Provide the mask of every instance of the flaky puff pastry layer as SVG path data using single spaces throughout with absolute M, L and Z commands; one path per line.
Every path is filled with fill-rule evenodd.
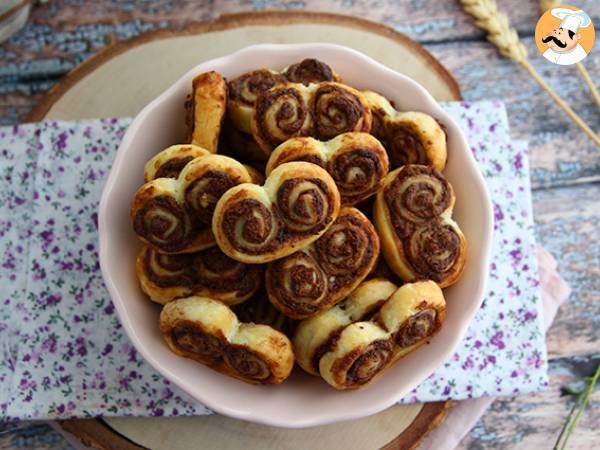
M 301 137 L 289 139 L 277 147 L 270 156 L 266 169 L 267 176 L 276 167 L 286 162 L 295 161 L 305 161 L 312 162 L 325 168 L 335 180 L 341 195 L 342 205 L 349 206 L 360 202 L 378 192 L 389 169 L 389 163 L 387 154 L 382 144 L 372 135 L 362 132 L 348 132 L 339 135 L 328 141 L 322 141 L 309 137 Z
M 215 204 L 224 192 L 231 187 L 243 183 L 251 183 L 255 181 L 255 171 L 250 171 L 234 159 L 220 155 L 207 154 L 193 159 L 185 165 L 176 179 L 166 178 L 158 178 L 144 184 L 135 194 L 131 205 L 130 214 L 134 230 L 140 239 L 157 250 L 166 253 L 191 253 L 211 247 L 215 244 L 211 229 L 212 216 Z
M 455 196 L 453 188 L 442 174 L 431 167 L 419 165 L 407 165 L 390 172 L 384 180 L 383 189 L 377 194 L 374 210 L 374 220 L 381 242 L 381 247 L 386 261 L 390 267 L 403 281 L 408 282 L 423 279 L 430 279 L 436 282 L 443 288 L 449 286 L 458 280 L 464 269 L 468 244 L 458 225 L 452 218 Z
M 359 388 L 369 383 L 388 366 L 428 341 L 441 327 L 445 318 L 445 302 L 441 289 L 432 280 L 408 284 L 396 289 L 391 283 L 385 285 L 383 280 L 370 280 L 371 288 L 376 288 L 376 293 L 369 292 L 354 294 L 342 303 L 316 317 L 300 323 L 293 341 L 299 365 L 312 374 L 318 374 L 330 385 L 339 390 Z M 371 305 L 370 314 L 363 314 L 355 320 L 344 310 L 358 308 L 359 313 L 365 310 L 363 305 Z
M 345 300 L 329 309 L 299 323 L 293 340 L 296 354 L 296 361 L 306 372 L 319 376 L 319 360 L 328 349 L 335 338 L 344 328 L 354 322 L 364 321 L 378 311 L 381 306 L 397 289 L 396 285 L 384 279 L 373 279 L 361 283 Z
M 189 140 L 192 144 L 200 146 L 212 153 L 217 153 L 219 138 L 226 112 L 228 93 L 227 84 L 224 78 L 218 73 L 214 71 L 210 71 L 196 76 L 192 81 L 192 93 L 188 98 L 186 102 L 187 115 L 186 119 L 190 134 Z
M 266 263 L 288 255 L 318 239 L 333 223 L 339 214 L 340 206 L 340 196 L 334 181 L 326 171 L 317 165 L 305 162 L 292 162 L 281 165 L 273 171 L 262 186 L 245 183 L 230 189 L 221 198 L 216 205 L 213 217 L 212 228 L 217 243 L 223 252 L 232 258 L 245 263 L 254 264 Z
M 222 302 L 230 306 L 244 302 L 256 293 L 262 284 L 264 270 L 262 266 L 245 264 L 234 260 L 222 253 L 218 247 L 213 247 L 193 254 L 170 254 L 160 253 L 144 244 L 136 260 L 136 274 L 142 290 L 156 303 L 165 304 L 175 299 L 191 296 L 206 296 Z
M 294 356 L 291 343 L 285 335 L 268 326 L 249 323 L 240 323 L 230 308 L 218 301 L 204 297 L 188 297 L 171 302 L 164 306 L 160 316 L 160 330 L 169 348 L 178 355 L 195 360 L 219 372 L 252 384 L 280 384 L 290 375 L 294 362 Z
M 373 124 L 371 133 L 383 143 L 388 153 L 391 167 L 395 168 L 406 164 L 421 164 L 431 166 L 441 171 L 445 168 L 447 157 L 447 147 L 445 130 L 436 119 L 427 114 L 420 112 L 398 112 L 385 97 L 372 91 L 363 91 L 362 93 L 373 115 Z

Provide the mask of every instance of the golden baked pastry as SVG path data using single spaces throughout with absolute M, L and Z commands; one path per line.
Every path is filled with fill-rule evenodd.
M 268 326 L 251 323 L 240 323 L 230 308 L 221 302 L 205 297 L 188 297 L 168 303 L 164 306 L 160 315 L 160 331 L 170 349 L 178 355 L 192 359 L 222 373 L 252 384 L 279 384 L 289 376 L 294 364 L 294 355 L 290 341 L 285 335 Z
M 134 230 L 140 239 L 159 251 L 165 253 L 192 253 L 213 246 L 215 243 L 211 228 L 212 217 L 215 204 L 222 194 L 231 187 L 241 183 L 253 183 L 253 177 L 243 165 L 231 158 L 220 155 L 209 154 L 195 158 L 185 165 L 177 179 L 165 178 L 158 178 L 144 184 L 136 193 L 132 202 L 130 214 Z
M 192 93 L 188 98 L 185 105 L 187 110 L 186 121 L 188 127 L 190 131 L 190 136 L 189 141 L 193 144 L 204 148 L 212 153 L 216 153 L 223 121 L 226 113 L 228 92 L 227 91 L 227 84 L 224 78 L 218 73 L 214 71 L 210 71 L 196 76 L 192 81 Z
M 297 364 L 307 372 L 313 375 L 319 375 L 319 363 L 322 356 L 327 353 L 342 329 L 355 322 L 363 322 L 369 320 L 397 289 L 396 285 L 382 278 L 376 278 L 361 283 L 347 298 L 330 309 L 319 313 L 312 317 L 299 322 L 293 340 Z
M 252 133 L 257 143 L 269 155 L 276 146 L 293 137 L 310 136 L 322 140 L 329 140 L 340 134 L 351 131 L 369 132 L 371 127 L 371 114 L 366 101 L 361 93 L 353 88 L 336 82 L 321 82 L 307 85 L 296 83 L 280 84 L 259 95 L 256 100 L 251 122 Z
M 370 134 L 361 132 L 348 132 L 339 135 L 328 141 L 322 142 L 310 137 L 302 137 L 292 138 L 279 145 L 270 156 L 266 169 L 267 176 L 276 167 L 283 163 L 293 161 L 307 161 L 324 167 L 334 179 L 340 192 L 342 205 L 351 206 L 364 200 L 377 192 L 381 187 L 389 168 L 388 156 L 384 148 L 378 140 Z
M 309 373 L 320 376 L 336 389 L 357 389 L 367 384 L 392 363 L 427 342 L 441 327 L 445 318 L 445 301 L 441 290 L 437 284 L 429 280 L 405 285 L 399 288 L 386 280 L 374 279 L 364 283 L 343 302 L 299 324 L 294 339 L 294 344 L 298 364 Z
M 189 296 L 206 296 L 220 301 L 228 305 L 234 305 L 245 301 L 255 294 L 261 286 L 264 271 L 261 265 L 249 265 L 233 260 L 220 251 L 219 247 L 214 247 L 192 254 L 170 254 L 160 253 L 145 244 L 138 255 L 136 262 L 136 274 L 142 289 L 154 302 L 164 304 L 176 299 Z
M 397 112 L 386 98 L 372 91 L 363 91 L 363 95 L 373 115 L 373 125 L 370 132 L 383 143 L 389 155 L 391 167 L 395 168 L 407 164 L 419 164 L 432 166 L 440 171 L 444 169 L 447 157 L 446 134 L 444 129 L 437 120 L 427 114 L 420 112 Z
M 289 336 L 293 334 L 297 321 L 286 316 L 275 308 L 271 303 L 265 290 L 261 289 L 248 300 L 234 306 L 233 310 L 240 321 L 268 325 L 277 330 Z
M 375 265 L 379 252 L 379 239 L 373 225 L 357 208 L 346 207 L 341 209 L 337 219 L 318 240 L 288 256 L 269 263 L 266 272 L 266 287 L 270 302 L 288 317 L 295 319 L 301 319 L 312 316 L 318 312 L 329 308 L 344 298 L 358 286 L 367 276 Z
M 432 167 L 419 165 L 406 165 L 389 173 L 384 182 L 384 187 L 377 195 L 374 211 L 374 220 L 381 240 L 382 250 L 387 262 L 394 272 L 406 282 L 422 279 L 430 279 L 438 283 L 442 288 L 449 286 L 458 280 L 464 268 L 466 253 L 466 240 L 458 225 L 452 219 L 452 212 L 455 200 L 454 192 L 451 185 L 441 173 Z
M 334 181 L 326 171 L 317 165 L 305 162 L 292 162 L 283 164 L 273 171 L 262 186 L 248 183 L 233 187 L 226 192 L 217 203 L 213 214 L 212 229 L 217 243 L 221 250 L 233 259 L 251 264 L 265 263 L 288 255 L 318 239 L 337 218 L 340 207 L 340 196 Z
M 185 144 L 181 145 L 174 145 L 164 149 L 147 162 L 144 168 L 144 183 L 148 182 L 158 178 L 177 178 L 185 166 L 193 159 L 202 156 L 210 155 L 209 151 L 199 146 L 190 144 Z
M 315 59 L 306 59 L 298 63 L 289 66 L 280 72 L 264 68 L 250 71 L 228 82 L 229 91 L 228 114 L 236 129 L 247 134 L 251 134 L 251 119 L 256 99 L 262 93 L 279 84 L 290 82 L 306 84 L 327 81 L 340 81 L 340 78 L 327 64 Z

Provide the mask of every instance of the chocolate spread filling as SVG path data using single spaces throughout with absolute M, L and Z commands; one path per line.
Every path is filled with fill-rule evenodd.
M 342 133 L 350 131 L 369 131 L 364 129 L 364 120 L 360 123 L 365 116 L 366 111 L 364 106 L 357 96 L 347 90 L 335 85 L 326 85 L 319 88 L 314 95 L 314 114 L 316 137 L 321 140 L 328 140 Z
M 291 228 L 299 227 L 305 235 L 318 233 L 330 222 L 333 205 L 333 196 L 328 187 L 325 181 L 317 178 L 293 178 L 284 181 L 280 186 L 277 193 L 277 203 L 287 225 Z M 290 197 L 298 185 L 310 183 L 310 188 L 304 188 L 301 193 L 297 196 L 295 203 L 290 203 Z
M 385 174 L 383 168 L 379 155 L 375 152 L 369 149 L 356 149 L 345 153 L 329 161 L 327 169 L 334 179 L 339 189 L 343 204 L 351 204 L 364 199 L 376 192 L 381 184 Z M 352 179 L 350 179 L 351 171 L 355 171 L 359 168 L 361 173 L 354 174 Z
M 260 380 L 266 380 L 270 375 L 270 369 L 266 362 L 259 358 L 257 355 L 242 347 L 232 346 L 228 346 L 225 350 L 224 359 L 227 364 L 238 373 L 245 377 Z
M 384 197 L 389 210 L 393 225 L 399 238 L 403 239 L 407 237 L 414 231 L 415 225 L 402 214 L 403 210 L 409 211 L 422 220 L 433 219 L 447 209 L 451 200 L 451 193 L 449 183 L 440 172 L 431 167 L 407 165 L 398 173 L 393 181 L 386 186 L 384 193 Z M 400 191 L 404 184 L 410 182 L 409 178 L 423 174 L 427 175 L 435 185 L 439 185 L 442 195 L 434 204 L 435 196 L 434 188 L 431 184 L 422 182 L 414 183 L 407 188 L 401 193 Z
M 334 81 L 334 77 L 333 72 L 329 65 L 316 59 L 308 58 L 300 62 L 292 65 L 288 67 L 284 74 L 289 81 L 306 84 L 327 81 Z
M 260 69 L 243 74 L 239 77 L 232 80 L 228 83 L 229 93 L 230 100 L 238 101 L 250 106 L 254 105 L 257 96 L 267 91 L 275 85 L 286 82 L 286 78 L 282 75 L 270 71 L 266 69 Z M 245 90 L 247 89 L 251 94 L 251 98 L 247 98 Z
M 393 344 L 390 340 L 381 340 L 371 343 L 354 362 L 346 374 L 346 383 L 352 385 L 361 384 L 365 384 L 384 368 L 391 357 Z
M 285 101 L 279 105 L 275 115 L 275 126 L 289 138 L 292 137 L 306 135 L 306 131 L 302 129 L 306 119 L 308 112 L 307 108 L 303 99 L 299 92 L 294 88 L 288 87 L 268 91 L 259 96 L 256 101 L 255 108 L 256 119 L 259 132 L 262 138 L 270 144 L 274 146 L 283 141 L 281 139 L 272 135 L 269 130 L 269 126 L 266 122 L 267 111 L 283 97 Z
M 190 238 L 187 223 L 186 213 L 172 196 L 164 195 L 150 198 L 136 213 L 133 223 L 134 229 L 136 233 L 164 251 L 168 252 L 182 250 L 188 243 Z M 172 219 L 168 219 L 159 215 L 151 214 L 155 210 L 165 210 Z M 166 233 L 170 230 L 173 219 L 177 224 L 176 229 L 168 235 Z
M 210 226 L 212 222 L 212 218 L 216 204 L 222 195 L 232 187 L 239 183 L 229 175 L 221 171 L 212 170 L 205 173 L 190 184 L 185 191 L 185 203 L 189 210 L 194 221 L 205 226 Z
M 405 254 L 412 267 L 422 278 L 440 282 L 444 279 L 446 273 L 451 270 L 460 252 L 460 239 L 452 227 L 442 223 L 438 220 L 434 220 L 427 224 L 416 228 L 410 236 L 402 242 Z
M 387 124 L 386 129 L 386 136 L 387 148 L 391 164 L 393 168 L 408 164 L 429 164 L 430 162 L 427 157 L 420 134 L 410 126 L 402 125 L 397 125 L 392 122 Z
M 192 156 L 185 156 L 187 157 L 175 158 L 170 159 L 163 164 L 158 169 L 155 174 L 154 179 L 161 178 L 177 178 L 183 169 L 194 157 Z
M 434 309 L 424 309 L 408 319 L 405 322 L 396 333 L 394 340 L 402 349 L 413 345 L 433 334 L 441 325 L 437 322 L 437 311 Z
M 224 344 L 217 337 L 206 334 L 191 323 L 181 323 L 172 328 L 171 332 L 173 341 L 176 345 L 185 351 L 191 352 L 214 360 L 218 360 L 223 356 Z

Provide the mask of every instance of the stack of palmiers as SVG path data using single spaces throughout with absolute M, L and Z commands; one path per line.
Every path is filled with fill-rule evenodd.
M 307 59 L 279 70 L 260 68 L 228 81 L 214 71 L 195 76 L 185 105 L 188 140 L 157 153 L 144 167 L 144 181 L 131 203 L 131 223 L 142 244 L 135 267 L 142 291 L 162 307 L 159 326 L 168 346 L 175 353 L 249 383 L 274 384 L 283 382 L 290 374 L 295 362 L 309 374 L 319 376 L 336 389 L 356 389 L 368 383 L 389 366 L 431 339 L 443 326 L 446 307 L 442 289 L 458 281 L 465 265 L 466 241 L 452 215 L 455 199 L 452 187 L 442 174 L 447 158 L 445 129 L 435 118 L 420 112 L 398 111 L 386 98 L 372 91 L 361 91 L 346 84 L 332 68 L 317 59 Z

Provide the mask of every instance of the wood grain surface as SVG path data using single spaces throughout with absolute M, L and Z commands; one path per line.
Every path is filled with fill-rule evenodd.
M 598 342 L 600 314 L 600 227 L 600 153 L 518 67 L 499 56 L 461 10 L 456 1 L 422 0 L 400 1 L 348 0 L 302 1 L 246 0 L 205 2 L 152 0 L 144 2 L 99 0 L 94 2 L 55 0 L 33 9 L 31 22 L 24 30 L 0 46 L 0 123 L 11 124 L 20 121 L 41 97 L 62 75 L 108 43 L 159 28 L 179 29 L 191 21 L 215 19 L 220 13 L 278 8 L 344 12 L 383 22 L 421 42 L 454 73 L 467 100 L 499 98 L 506 102 L 513 136 L 530 142 L 534 208 L 537 238 L 558 259 L 560 271 L 574 289 L 569 302 L 561 309 L 548 335 L 551 369 L 549 390 L 539 394 L 497 400 L 460 447 L 466 449 L 511 449 L 550 448 L 570 407 L 569 398 L 560 396 L 560 387 L 590 373 L 600 358 Z M 535 52 L 532 36 L 538 13 L 538 0 L 498 0 L 499 8 L 508 13 L 530 51 L 532 63 L 555 90 L 560 93 L 595 130 L 600 130 L 600 113 L 573 68 L 552 66 Z M 51 431 L 38 425 L 24 429 L 0 435 L 0 448 L 24 446 L 25 441 L 37 448 L 69 448 Z M 569 448 L 588 449 L 600 440 L 600 414 L 591 409 L 583 416 Z M 600 86 L 600 51 L 597 46 L 584 63 L 596 84 Z M 600 24 L 600 3 L 596 0 L 571 1 L 589 13 L 598 28 Z M 597 391 L 592 397 L 592 407 L 600 401 Z

